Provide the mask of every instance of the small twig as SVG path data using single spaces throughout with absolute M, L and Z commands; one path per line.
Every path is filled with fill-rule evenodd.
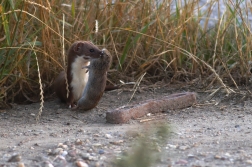
M 134 91 L 130 99 L 127 104 L 129 104 L 134 96 L 136 91 L 138 88 L 140 84 L 140 83 L 145 75 L 146 73 L 145 71 L 145 73 L 141 75 L 134 86 L 133 90 L 134 88 Z
M 143 119 L 138 122 L 142 123 L 152 121 L 158 119 L 156 118 L 149 118 L 147 119 Z

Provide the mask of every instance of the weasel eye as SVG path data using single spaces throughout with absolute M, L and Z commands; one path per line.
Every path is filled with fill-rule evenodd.
M 93 52 L 94 52 L 94 49 L 91 49 L 88 51 Z

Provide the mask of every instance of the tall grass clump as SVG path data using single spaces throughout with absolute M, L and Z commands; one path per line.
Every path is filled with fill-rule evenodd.
M 243 0 L 228 0 L 222 3 L 218 0 L 209 0 L 204 3 L 198 0 L 165 0 L 161 1 L 141 0 L 132 1 L 124 0 L 89 0 L 75 1 L 37 0 L 33 1 L 27 0 L 1 0 L 0 5 L 0 100 L 1 104 L 12 102 L 35 102 L 39 100 L 40 87 L 42 83 L 44 95 L 50 95 L 52 91 L 50 87 L 56 75 L 65 68 L 62 49 L 63 38 L 66 50 L 75 40 L 90 40 L 101 48 L 106 47 L 114 56 L 112 69 L 109 73 L 109 80 L 117 84 L 119 79 L 126 81 L 134 81 L 145 74 L 142 84 L 150 84 L 160 81 L 168 82 L 181 81 L 187 82 L 197 78 L 202 78 L 206 80 L 199 80 L 207 86 L 211 84 L 219 84 L 223 86 L 237 86 L 248 83 L 249 75 L 249 61 L 251 57 L 251 11 L 251 2 Z M 62 14 L 65 14 L 64 39 L 62 35 Z M 37 69 L 36 54 L 37 56 L 41 79 L 40 85 Z M 99 31 L 95 32 L 96 19 L 99 24 Z M 37 40 L 33 43 L 36 36 Z

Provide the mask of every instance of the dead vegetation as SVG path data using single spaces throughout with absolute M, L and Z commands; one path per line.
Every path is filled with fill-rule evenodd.
M 118 84 L 120 79 L 125 82 L 135 81 L 145 74 L 142 83 L 151 84 L 159 81 L 169 83 L 179 81 L 191 83 L 195 79 L 203 84 L 205 89 L 215 84 L 222 87 L 228 92 L 232 92 L 228 86 L 234 86 L 238 88 L 240 84 L 248 84 L 251 54 L 251 27 L 248 17 L 251 10 L 251 2 L 241 0 L 235 1 L 229 0 L 224 3 L 226 8 L 225 12 L 220 11 L 220 4 L 218 0 L 211 0 L 202 5 L 198 0 L 179 1 L 165 0 L 159 3 L 147 0 L 125 1 L 86 0 L 82 1 L 55 1 L 3 0 L 0 4 L 0 67 L 0 99 L 1 107 L 5 107 L 10 102 L 36 102 L 40 100 L 40 92 L 47 96 L 52 93 L 50 87 L 54 78 L 65 65 L 62 48 L 63 42 L 66 50 L 75 40 L 90 40 L 101 48 L 106 47 L 114 57 L 112 67 L 108 75 L 111 83 Z M 216 14 L 217 18 L 212 18 L 213 5 L 219 9 Z M 64 32 L 63 38 L 63 15 L 65 15 Z M 208 26 L 213 20 L 216 24 Z M 98 31 L 95 25 L 98 21 Z

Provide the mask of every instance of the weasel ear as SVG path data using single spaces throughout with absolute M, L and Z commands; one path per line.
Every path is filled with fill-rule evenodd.
M 74 52 L 79 53 L 81 49 L 82 46 L 83 48 L 82 44 L 83 46 L 83 43 L 79 42 L 74 46 L 74 49 L 73 47 Z

